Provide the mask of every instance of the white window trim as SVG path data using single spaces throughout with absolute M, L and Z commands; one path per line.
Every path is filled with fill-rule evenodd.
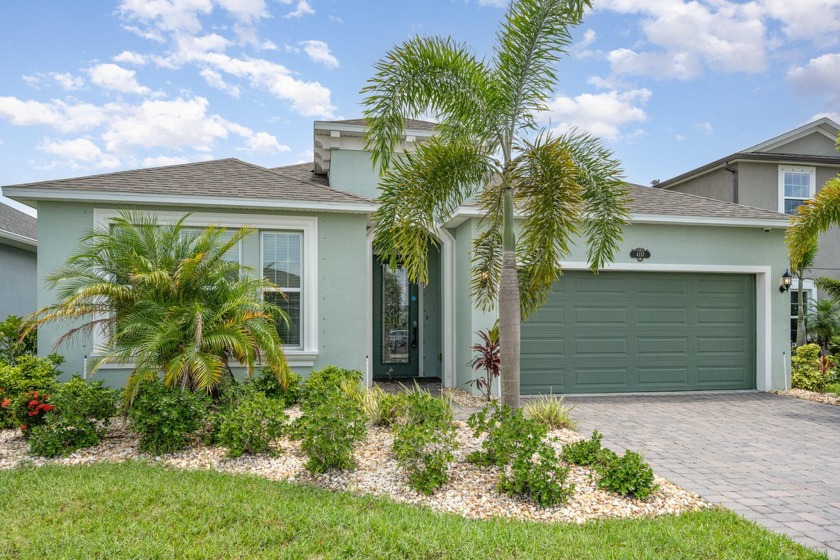
M 786 198 L 791 199 L 804 200 L 813 199 L 816 193 L 816 171 L 815 167 L 805 166 L 778 166 L 778 212 L 785 215 L 785 202 Z M 803 173 L 809 173 L 809 195 L 807 199 L 800 199 L 796 197 L 786 197 L 784 190 L 784 180 L 786 172 Z
M 307 327 L 309 322 L 304 311 L 304 304 L 308 296 L 306 286 L 306 267 L 309 260 L 306 255 L 305 250 L 305 234 L 298 229 L 287 229 L 283 230 L 269 229 L 259 230 L 259 249 L 260 253 L 259 268 L 260 273 L 264 274 L 265 267 L 264 254 L 264 239 L 266 234 L 301 233 L 301 270 L 303 277 L 300 287 L 296 288 L 281 287 L 264 290 L 269 292 L 290 293 L 296 293 L 300 294 L 301 300 L 300 334 L 301 342 L 301 346 L 286 346 L 286 352 L 303 351 L 306 343 L 304 339 Z
M 318 254 L 318 217 L 286 216 L 255 214 L 206 213 L 193 213 L 184 220 L 184 225 L 191 227 L 206 227 L 210 225 L 218 225 L 227 228 L 239 228 L 248 226 L 258 230 L 299 231 L 303 234 L 302 249 L 303 297 L 302 306 L 302 347 L 285 351 L 290 367 L 312 367 L 318 356 L 318 277 L 317 272 Z M 106 227 L 109 221 L 120 216 L 120 210 L 94 208 L 93 213 L 93 227 Z M 144 213 L 155 216 L 161 225 L 171 224 L 184 216 L 184 212 L 172 211 L 144 211 Z M 97 329 L 93 334 L 94 356 L 102 354 L 96 349 L 101 349 L 105 339 L 104 334 Z M 104 369 L 120 367 L 115 364 L 102 364 Z M 260 240 L 259 246 L 260 256 L 259 261 L 262 266 L 262 244 Z M 240 264 L 242 260 L 242 249 L 240 243 Z M 121 366 L 130 368 L 130 363 Z

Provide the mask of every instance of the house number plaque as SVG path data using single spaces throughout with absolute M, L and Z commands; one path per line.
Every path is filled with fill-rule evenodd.
M 651 252 L 641 247 L 639 248 L 631 249 L 630 256 L 640 262 L 651 257 Z

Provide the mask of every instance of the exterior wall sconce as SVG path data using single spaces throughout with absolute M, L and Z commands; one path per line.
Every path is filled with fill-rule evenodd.
M 792 284 L 792 277 L 787 269 L 782 276 L 782 283 L 779 287 L 779 292 L 783 293 L 787 292 L 790 288 Z

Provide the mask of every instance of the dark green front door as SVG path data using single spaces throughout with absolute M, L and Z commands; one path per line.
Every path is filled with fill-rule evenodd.
M 373 372 L 374 378 L 403 378 L 418 377 L 419 371 L 418 285 L 409 282 L 405 269 L 399 268 L 393 271 L 387 263 L 383 263 L 375 256 L 373 275 Z
M 589 272 L 567 271 L 555 285 L 546 303 L 521 325 L 521 381 L 523 394 L 556 393 L 637 392 L 754 389 L 756 380 L 756 345 L 755 280 L 752 275 L 634 272 L 602 272 L 596 276 Z

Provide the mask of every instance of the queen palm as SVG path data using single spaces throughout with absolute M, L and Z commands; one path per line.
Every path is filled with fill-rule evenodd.
M 48 285 L 57 292 L 58 302 L 36 312 L 36 325 L 57 322 L 72 325 L 56 342 L 56 346 L 69 337 L 98 329 L 106 335 L 102 356 L 93 369 L 106 362 L 133 363 L 134 367 L 127 382 L 127 398 L 132 399 L 141 380 L 162 378 L 165 385 L 210 392 L 216 387 L 224 375 L 231 373 L 230 360 L 237 360 L 251 373 L 259 359 L 285 383 L 287 368 L 275 322 L 285 318 L 281 309 L 261 299 L 261 290 L 272 286 L 267 281 L 240 273 L 239 264 L 225 260 L 225 254 L 252 230 L 243 228 L 228 237 L 222 228 L 209 227 L 201 231 L 184 227 L 184 217 L 170 225 L 159 225 L 153 216 L 123 213 L 107 226 L 100 227 L 82 239 L 78 252 L 46 280 Z
M 574 130 L 558 135 L 539 129 L 538 120 L 557 81 L 555 68 L 571 40 L 570 28 L 580 23 L 590 0 L 522 0 L 512 2 L 501 23 L 491 61 L 479 60 L 468 48 L 448 38 L 416 37 L 389 51 L 375 66 L 376 72 L 362 91 L 367 121 L 367 145 L 382 174 L 374 240 L 375 249 L 394 266 L 399 259 L 413 282 L 428 282 L 426 251 L 440 225 L 446 223 L 460 205 L 474 199 L 482 209 L 482 232 L 473 244 L 471 294 L 484 311 L 499 306 L 503 403 L 519 407 L 519 333 L 521 317 L 543 303 L 561 270 L 559 260 L 568 255 L 573 238 L 579 234 L 587 244 L 589 265 L 595 272 L 613 257 L 628 213 L 619 163 L 595 137 Z M 439 122 L 438 134 L 409 153 L 394 158 L 407 118 L 419 118 L 430 114 Z M 521 219 L 517 244 L 514 226 L 514 207 Z

